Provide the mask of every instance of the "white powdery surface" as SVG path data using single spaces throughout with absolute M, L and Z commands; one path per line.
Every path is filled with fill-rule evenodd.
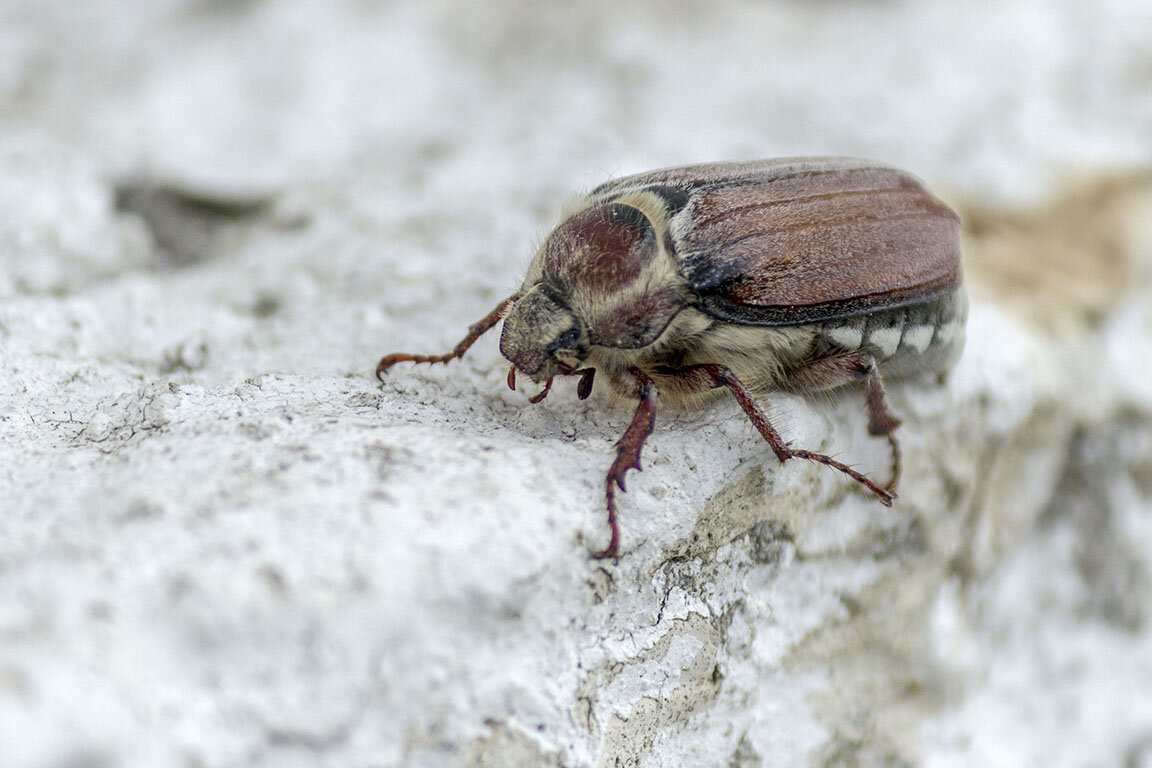
M 1132 274 L 1104 311 L 1073 335 L 1042 332 L 980 291 L 972 309 L 968 351 L 948 382 L 891 384 L 907 461 L 899 502 L 887 510 L 820 466 L 779 466 L 731 401 L 698 411 L 664 412 L 621 501 L 624 554 L 617 563 L 588 557 L 604 541 L 603 476 L 631 412 L 599 391 L 583 403 L 563 383 L 539 406 L 504 387 L 506 367 L 490 337 L 450 368 L 397 368 L 381 387 L 370 372 L 383 352 L 441 352 L 510 291 L 566 196 L 612 175 L 671 163 L 790 154 L 870 155 L 916 171 L 960 201 L 1042 203 L 1079 172 L 1125 171 L 1152 163 L 1152 9 L 1143 1 L 1006 3 L 977 13 L 960 0 L 912 4 L 718 3 L 390 3 L 28 2 L 0 10 L 0 768 L 207 766 L 495 766 L 1148 765 L 1152 760 L 1152 258 L 1147 230 L 1131 239 Z M 867 437 L 859 394 L 836 398 L 765 397 L 765 407 L 790 441 L 884 473 L 886 445 Z

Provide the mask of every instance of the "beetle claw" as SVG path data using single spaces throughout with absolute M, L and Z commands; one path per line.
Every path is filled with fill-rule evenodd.
M 411 362 L 415 364 L 431 364 L 442 363 L 446 364 L 452 360 L 457 358 L 461 355 L 454 352 L 442 355 L 419 355 L 404 353 L 392 353 L 381 358 L 376 367 L 375 372 L 376 378 L 383 383 L 386 372 L 397 363 L 404 362 Z
M 507 377 L 507 382 L 508 386 L 512 391 L 516 391 L 516 370 L 515 365 L 512 365 L 509 370 Z
M 380 359 L 375 369 L 375 374 L 377 379 L 382 382 L 384 381 L 384 376 L 388 369 L 397 363 L 406 360 L 413 356 L 400 353 L 394 353 L 386 355 Z

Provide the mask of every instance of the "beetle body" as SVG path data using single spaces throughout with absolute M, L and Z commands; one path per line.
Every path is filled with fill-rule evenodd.
M 641 401 L 607 478 L 607 492 L 612 541 L 600 555 L 615 555 L 618 541 L 613 484 L 623 490 L 626 469 L 638 468 L 643 439 L 651 432 L 658 394 L 684 400 L 727 387 L 781 460 L 807 458 L 840 469 L 890 504 L 899 470 L 899 451 L 892 433 L 899 422 L 887 409 L 880 376 L 943 371 L 958 357 L 966 310 L 960 264 L 958 216 L 910 174 L 868 161 L 837 158 L 799 158 L 677 167 L 625 177 L 601 185 L 568 211 L 540 247 L 519 291 L 473 328 L 452 354 L 436 356 L 388 355 L 377 365 L 378 376 L 398 361 L 439 362 L 458 357 L 484 332 L 504 318 L 500 349 L 514 370 L 546 385 L 534 403 L 544 396 L 556 375 L 581 375 L 580 397 L 590 393 L 594 375 L 606 380 L 618 394 Z M 884 487 L 825 455 L 793 449 L 779 436 L 750 397 L 751 392 L 828 390 L 859 382 L 866 392 L 870 433 L 888 438 L 893 452 L 893 479 Z

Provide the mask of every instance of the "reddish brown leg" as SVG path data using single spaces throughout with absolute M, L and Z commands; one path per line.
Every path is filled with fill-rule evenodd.
M 827 357 L 790 372 L 786 388 L 796 392 L 824 391 L 857 381 L 862 382 L 865 392 L 867 412 L 869 417 L 868 430 L 870 435 L 887 438 L 891 453 L 891 477 L 884 487 L 890 492 L 895 491 L 901 472 L 901 453 L 899 445 L 893 432 L 902 423 L 888 408 L 883 387 L 882 379 L 873 357 L 865 353 L 856 352 Z
M 791 448 L 773 427 L 756 404 L 745 386 L 726 367 L 718 365 L 706 365 L 699 368 L 706 371 L 714 378 L 716 386 L 725 386 L 730 389 L 750 420 L 771 447 L 781 464 L 793 458 L 802 458 L 829 466 L 845 474 L 862 485 L 877 496 L 883 504 L 890 507 L 894 494 L 890 491 L 881 487 L 861 473 L 842 463 L 837 461 L 826 455 L 805 450 Z
M 468 349 L 486 332 L 496 325 L 503 317 L 506 311 L 519 297 L 519 291 L 504 300 L 491 312 L 478 322 L 469 327 L 469 332 L 455 347 L 450 353 L 439 355 L 418 355 L 403 353 L 392 353 L 381 358 L 376 367 L 376 377 L 383 382 L 383 375 L 394 365 L 401 362 L 428 363 L 445 363 L 463 356 Z
M 901 475 L 902 467 L 902 458 L 899 444 L 894 434 L 890 433 L 885 436 L 890 448 L 891 460 L 891 474 L 888 483 L 886 483 L 885 488 L 894 495 Z
M 891 456 L 891 478 L 884 488 L 893 493 L 899 481 L 902 467 L 900 447 L 893 432 L 901 423 L 900 419 L 893 415 L 887 406 L 882 380 L 874 359 L 869 355 L 861 371 L 865 390 L 867 407 L 869 416 L 868 430 L 871 435 L 885 437 L 890 446 Z
M 616 444 L 617 453 L 606 479 L 607 522 L 610 530 L 611 538 L 606 548 L 592 556 L 599 559 L 615 557 L 618 551 L 620 538 L 615 497 L 617 485 L 621 492 L 625 492 L 625 474 L 630 469 L 641 470 L 640 464 L 641 452 L 646 439 L 653 431 L 659 391 L 651 379 L 636 369 L 631 372 L 637 384 L 636 395 L 640 401 L 632 420 L 621 439 Z

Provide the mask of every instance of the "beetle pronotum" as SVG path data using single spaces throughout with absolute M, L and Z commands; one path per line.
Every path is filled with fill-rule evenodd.
M 639 401 L 634 416 L 619 442 L 605 482 L 610 541 L 596 557 L 615 557 L 620 541 L 615 494 L 629 469 L 639 469 L 642 446 L 653 429 L 658 396 L 683 398 L 728 388 L 781 463 L 797 457 L 838 469 L 890 506 L 900 473 L 900 451 L 893 432 L 900 422 L 887 407 L 881 376 L 944 371 L 961 352 L 966 307 L 960 264 L 958 216 L 911 175 L 870 161 L 839 158 L 795 158 L 676 167 L 628 176 L 601 184 L 569 210 L 537 251 L 521 287 L 475 325 L 450 353 L 439 355 L 388 354 L 377 363 L 377 378 L 398 362 L 437 363 L 461 357 L 477 339 L 503 319 L 500 351 L 512 364 L 507 382 L 514 389 L 517 370 L 544 387 L 530 402 L 543 400 L 556 376 L 579 376 L 578 397 L 587 398 L 599 373 L 619 395 Z M 825 454 L 793 448 L 780 436 L 753 399 L 753 393 L 825 391 L 856 383 L 863 385 L 870 434 L 887 438 L 892 452 L 892 477 L 884 486 Z

